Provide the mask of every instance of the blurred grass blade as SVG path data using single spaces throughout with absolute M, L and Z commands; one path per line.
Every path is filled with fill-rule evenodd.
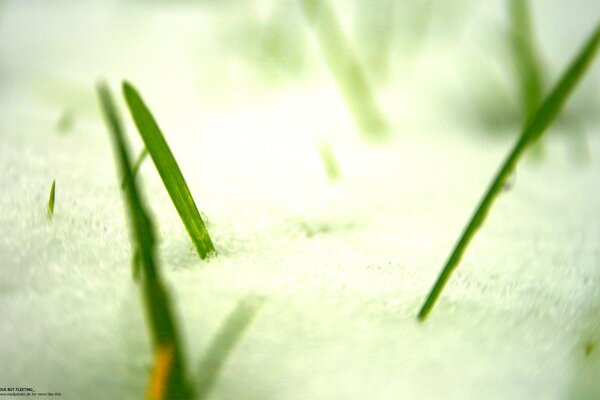
M 128 150 L 121 123 L 108 88 L 105 84 L 99 84 L 97 89 L 100 101 L 114 144 L 114 149 L 118 166 L 127 183 L 124 193 L 133 233 L 134 248 L 138 250 L 140 255 L 142 293 L 153 344 L 156 354 L 160 355 L 165 348 L 171 348 L 170 364 L 167 369 L 164 365 L 158 367 L 166 369 L 168 373 L 161 384 L 164 388 L 161 399 L 189 399 L 193 397 L 192 388 L 187 379 L 176 324 L 166 289 L 163 285 L 155 259 L 155 246 L 154 231 L 151 219 L 142 202 L 141 195 L 134 180 Z M 156 387 L 158 383 L 151 380 L 149 387 Z M 165 361 L 161 358 L 157 358 L 158 363 Z M 156 378 L 155 373 L 151 379 Z
M 387 81 L 389 77 L 391 52 L 394 35 L 394 30 L 397 22 L 395 16 L 400 3 L 395 0 L 380 0 L 376 2 L 368 1 L 363 1 L 359 2 L 355 32 L 355 43 L 358 43 L 363 55 L 362 57 L 363 63 L 371 74 L 372 78 L 379 82 L 383 82 Z
M 132 168 L 132 174 L 134 178 L 136 177 L 143 162 L 147 157 L 148 156 L 148 152 L 146 148 L 144 147 L 142 151 L 140 153 Z M 126 184 L 126 180 L 124 179 L 123 179 L 121 187 L 124 189 Z
M 153 278 L 156 273 L 154 258 L 154 229 L 143 204 L 137 186 L 129 184 L 134 181 L 131 166 L 129 153 L 125 139 L 121 121 L 116 109 L 108 88 L 104 83 L 98 85 L 97 91 L 105 118 L 113 139 L 118 166 L 122 174 L 123 178 L 127 183 L 125 192 L 127 207 L 131 220 L 134 242 L 139 249 L 144 267 L 144 272 L 147 278 Z
M 334 153 L 329 143 L 321 143 L 319 146 L 319 153 L 324 167 L 326 172 L 329 179 L 333 181 L 338 180 L 341 176 L 341 170 L 338 163 Z
M 172 308 L 168 291 L 160 279 L 147 279 L 143 276 L 142 280 L 144 300 L 145 300 L 147 317 L 150 323 L 155 351 L 157 355 L 155 362 L 157 368 L 167 369 L 167 375 L 157 374 L 152 375 L 148 387 L 154 387 L 158 384 L 155 379 L 163 379 L 161 384 L 164 388 L 161 399 L 194 399 L 193 385 L 189 382 L 178 333 L 176 321 Z M 166 348 L 173 354 L 169 356 L 170 366 L 159 365 L 165 361 L 161 358 L 161 352 Z
M 173 202 L 200 257 L 204 259 L 216 251 L 214 247 L 206 227 L 200 215 L 187 185 L 176 161 L 163 135 L 154 118 L 137 91 L 131 84 L 124 82 L 123 87 L 124 95 L 133 119 L 149 153 Z
M 453 271 L 457 267 L 466 248 L 478 229 L 482 224 L 494 201 L 501 191 L 519 159 L 527 146 L 539 138 L 558 115 L 565 102 L 595 56 L 600 40 L 600 24 L 599 22 L 594 31 L 579 53 L 537 111 L 523 129 L 519 139 L 506 159 L 495 177 L 466 227 L 443 269 L 437 279 L 418 315 L 418 320 L 424 320 L 430 312 Z
M 254 296 L 248 296 L 240 301 L 235 309 L 224 323 L 220 330 L 209 345 L 207 352 L 200 364 L 199 371 L 199 379 L 197 383 L 197 395 L 196 400 L 202 400 L 206 398 L 213 386 L 227 358 L 241 338 L 255 317 L 257 312 L 262 305 L 263 300 Z
M 301 0 L 307 18 L 314 28 L 324 53 L 325 58 L 355 120 L 360 130 L 367 138 L 374 139 L 384 136 L 388 133 L 388 125 L 377 105 L 373 93 L 363 69 L 343 34 L 336 17 L 327 0 Z
M 521 94 L 521 99 L 524 116 L 524 120 L 528 120 L 538 108 L 542 99 L 544 82 L 543 78 L 542 67 L 535 44 L 534 36 L 530 13 L 529 0 L 508 0 L 511 24 L 510 43 L 512 49 L 514 61 L 519 81 L 519 87 Z
M 53 217 L 55 200 L 55 180 L 53 180 L 51 186 L 48 204 L 48 215 L 50 218 Z
M 57 130 L 61 133 L 66 133 L 71 132 L 75 124 L 75 113 L 71 110 L 65 110 L 60 116 L 57 122 Z

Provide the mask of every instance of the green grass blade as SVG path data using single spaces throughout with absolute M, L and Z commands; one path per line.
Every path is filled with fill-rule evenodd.
M 136 89 L 130 84 L 124 81 L 123 86 L 124 95 L 133 119 L 149 153 L 173 202 L 200 257 L 204 259 L 216 251 L 214 247 L 206 227 L 202 219 L 178 165 L 157 123 Z
M 254 296 L 250 296 L 241 300 L 234 311 L 232 312 L 210 344 L 207 352 L 201 361 L 199 369 L 199 378 L 197 382 L 197 395 L 196 400 L 202 400 L 206 398 L 213 386 L 227 358 L 241 338 L 255 317 L 257 312 L 262 305 L 262 299 L 258 299 Z
M 153 224 L 142 202 L 141 195 L 133 177 L 128 148 L 125 139 L 123 129 L 107 85 L 100 84 L 97 89 L 101 105 L 113 140 L 116 159 L 119 168 L 126 181 L 125 198 L 133 232 L 134 246 L 140 254 L 142 293 L 154 348 L 158 355 L 167 348 L 172 355 L 163 387 L 164 391 L 158 398 L 165 398 L 189 399 L 193 397 L 192 387 L 188 382 L 182 355 L 176 322 L 167 290 L 162 283 L 154 254 L 155 250 L 155 244 Z
M 527 146 L 539 138 L 558 115 L 567 99 L 595 56 L 600 40 L 600 22 L 590 37 L 574 60 L 566 70 L 559 81 L 536 112 L 522 130 L 520 137 L 499 170 L 461 236 L 428 296 L 418 315 L 419 320 L 424 320 L 430 312 L 452 273 L 458 265 L 466 248 L 478 229 L 482 224 L 494 201 L 500 193 L 516 164 Z
M 140 252 L 137 248 L 134 250 L 134 254 L 132 258 L 132 277 L 136 282 L 140 280 L 141 279 L 142 267 L 141 253 Z
M 118 165 L 124 179 L 127 183 L 125 192 L 126 196 L 128 209 L 132 224 L 134 242 L 139 249 L 140 254 L 144 267 L 144 272 L 148 278 L 154 278 L 156 271 L 154 257 L 154 228 L 142 203 L 138 189 L 129 183 L 134 181 L 131 167 L 130 158 L 121 121 L 111 96 L 109 90 L 105 84 L 99 84 L 97 89 L 100 102 L 105 118 L 113 139 Z
M 376 139 L 386 135 L 388 131 L 388 124 L 376 103 L 374 94 L 365 73 L 357 58 L 350 47 L 345 37 L 334 13 L 329 4 L 326 0 L 301 0 L 307 18 L 316 32 L 326 60 L 342 94 L 360 130 L 367 138 Z
M 331 147 L 328 143 L 321 143 L 319 146 L 319 153 L 324 167 L 326 172 L 329 179 L 333 181 L 338 180 L 341 176 L 341 170 Z
M 140 153 L 138 157 L 132 167 L 132 174 L 134 178 L 136 177 L 143 162 L 147 157 L 148 156 L 148 152 L 146 148 L 144 146 L 144 148 Z M 125 178 L 124 178 L 121 185 L 124 190 L 126 183 L 126 182 Z
M 509 8 L 511 24 L 510 43 L 512 50 L 519 81 L 519 86 L 521 93 L 521 100 L 525 119 L 529 119 L 538 108 L 542 99 L 544 83 L 542 67 L 535 44 L 530 13 L 530 9 L 528 0 L 509 0 Z
M 48 204 L 48 215 L 50 218 L 52 217 L 54 212 L 55 196 L 55 180 L 53 180 L 51 186 Z

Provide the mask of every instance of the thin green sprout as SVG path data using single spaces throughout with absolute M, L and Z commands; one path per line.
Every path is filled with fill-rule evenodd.
M 121 122 L 108 88 L 105 84 L 99 84 L 97 89 L 102 109 L 113 140 L 116 159 L 119 168 L 127 183 L 125 193 L 125 197 L 133 233 L 134 246 L 140 253 L 142 274 L 141 279 L 142 292 L 153 345 L 157 354 L 164 353 L 164 349 L 168 349 L 169 359 L 168 372 L 165 378 L 164 391 L 160 398 L 167 399 L 193 399 L 193 388 L 188 381 L 179 338 L 177 326 L 167 289 L 163 284 L 155 258 L 155 242 L 153 225 L 149 215 L 144 206 L 140 192 L 133 177 L 128 148 L 126 144 Z
M 123 91 L 127 104 L 139 132 L 177 211 L 201 259 L 205 259 L 215 252 L 214 246 L 179 167 L 157 123 L 138 92 L 130 83 L 123 82 Z
M 466 227 L 418 314 L 418 318 L 421 322 L 428 316 L 455 268 L 457 267 L 466 248 L 478 229 L 483 223 L 494 201 L 501 192 L 506 182 L 526 148 L 541 136 L 558 115 L 567 99 L 594 58 L 600 41 L 600 22 L 583 47 L 563 74 L 561 78 L 533 116 L 525 125 L 518 140 L 500 168 Z
M 377 106 L 374 95 L 363 69 L 348 43 L 333 11 L 326 0 L 301 0 L 306 15 L 315 30 L 327 62 L 342 94 L 360 130 L 367 138 L 374 139 L 380 138 L 388 133 L 388 125 L 382 113 Z
M 197 384 L 197 395 L 196 400 L 202 400 L 206 398 L 213 386 L 226 360 L 237 344 L 255 317 L 257 312 L 262 305 L 263 300 L 254 296 L 248 296 L 240 301 L 235 309 L 223 324 L 221 328 L 212 341 L 207 352 L 201 361 L 199 370 L 200 374 Z
M 141 151 L 132 168 L 132 173 L 134 178 L 136 177 L 143 162 L 147 157 L 148 156 L 148 152 L 146 148 L 144 147 L 142 151 Z M 121 186 L 124 190 L 126 184 L 126 180 L 124 178 L 121 185 Z
M 48 215 L 51 219 L 52 218 L 54 213 L 55 197 L 55 180 L 53 180 L 51 186 L 49 198 L 48 203 Z
M 328 143 L 321 143 L 319 146 L 319 153 L 324 167 L 328 177 L 333 181 L 338 180 L 341 176 L 341 170 L 331 147 Z

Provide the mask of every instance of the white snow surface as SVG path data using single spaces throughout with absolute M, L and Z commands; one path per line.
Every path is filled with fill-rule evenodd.
M 390 140 L 372 145 L 361 139 L 324 65 L 315 57 L 310 78 L 266 90 L 255 87 L 248 66 L 234 64 L 224 83 L 210 77 L 229 63 L 210 34 L 222 27 L 210 12 L 178 6 L 80 2 L 5 1 L 0 19 L 1 81 L 0 124 L 0 387 L 32 387 L 39 392 L 61 392 L 64 399 L 138 399 L 144 396 L 152 357 L 138 289 L 132 279 L 130 233 L 109 136 L 95 101 L 94 85 L 99 77 L 108 77 L 117 96 L 122 78 L 135 83 L 156 116 L 179 163 L 220 254 L 207 262 L 199 259 L 150 159 L 145 161 L 138 177 L 158 228 L 160 262 L 178 314 L 189 368 L 193 377 L 209 343 L 238 301 L 248 295 L 264 296 L 265 303 L 227 361 L 209 398 L 217 400 L 512 399 L 600 399 L 600 123 L 585 125 L 586 157 L 572 149 L 573 139 L 565 129 L 550 129 L 541 159 L 528 154 L 520 163 L 513 188 L 500 196 L 425 324 L 416 322 L 416 314 L 474 208 L 519 131 L 488 137 L 480 125 L 460 122 L 453 110 L 460 107 L 470 81 L 464 66 L 484 53 L 472 36 L 482 25 L 501 22 L 499 6 L 481 6 L 468 19 L 454 46 L 431 44 L 379 98 L 394 130 Z M 540 29 L 549 28 L 545 49 L 557 75 L 595 23 L 597 9 L 590 0 L 578 6 L 549 1 L 550 16 L 540 17 Z M 343 172 L 338 182 L 327 180 L 317 149 L 323 139 L 330 143 Z M 75 113 L 74 128 L 65 134 L 56 131 L 56 122 L 66 107 Z M 125 107 L 121 107 L 132 149 L 139 151 L 141 143 Z M 46 207 L 51 181 L 56 178 L 55 216 L 48 220 Z M 581 90 L 599 91 L 597 65 L 581 84 Z M 556 22 L 571 9 L 567 24 Z

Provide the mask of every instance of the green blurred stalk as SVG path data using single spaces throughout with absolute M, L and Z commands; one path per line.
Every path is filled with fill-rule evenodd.
M 306 17 L 313 27 L 318 37 L 325 58 L 350 111 L 363 135 L 369 139 L 377 139 L 386 136 L 388 132 L 388 124 L 378 106 L 364 71 L 349 45 L 345 37 L 334 13 L 327 0 L 301 0 Z
M 544 84 L 542 64 L 539 58 L 535 43 L 529 4 L 528 0 L 508 0 L 511 27 L 510 30 L 510 43 L 516 70 L 524 119 L 528 121 L 539 106 L 542 99 L 544 88 Z

